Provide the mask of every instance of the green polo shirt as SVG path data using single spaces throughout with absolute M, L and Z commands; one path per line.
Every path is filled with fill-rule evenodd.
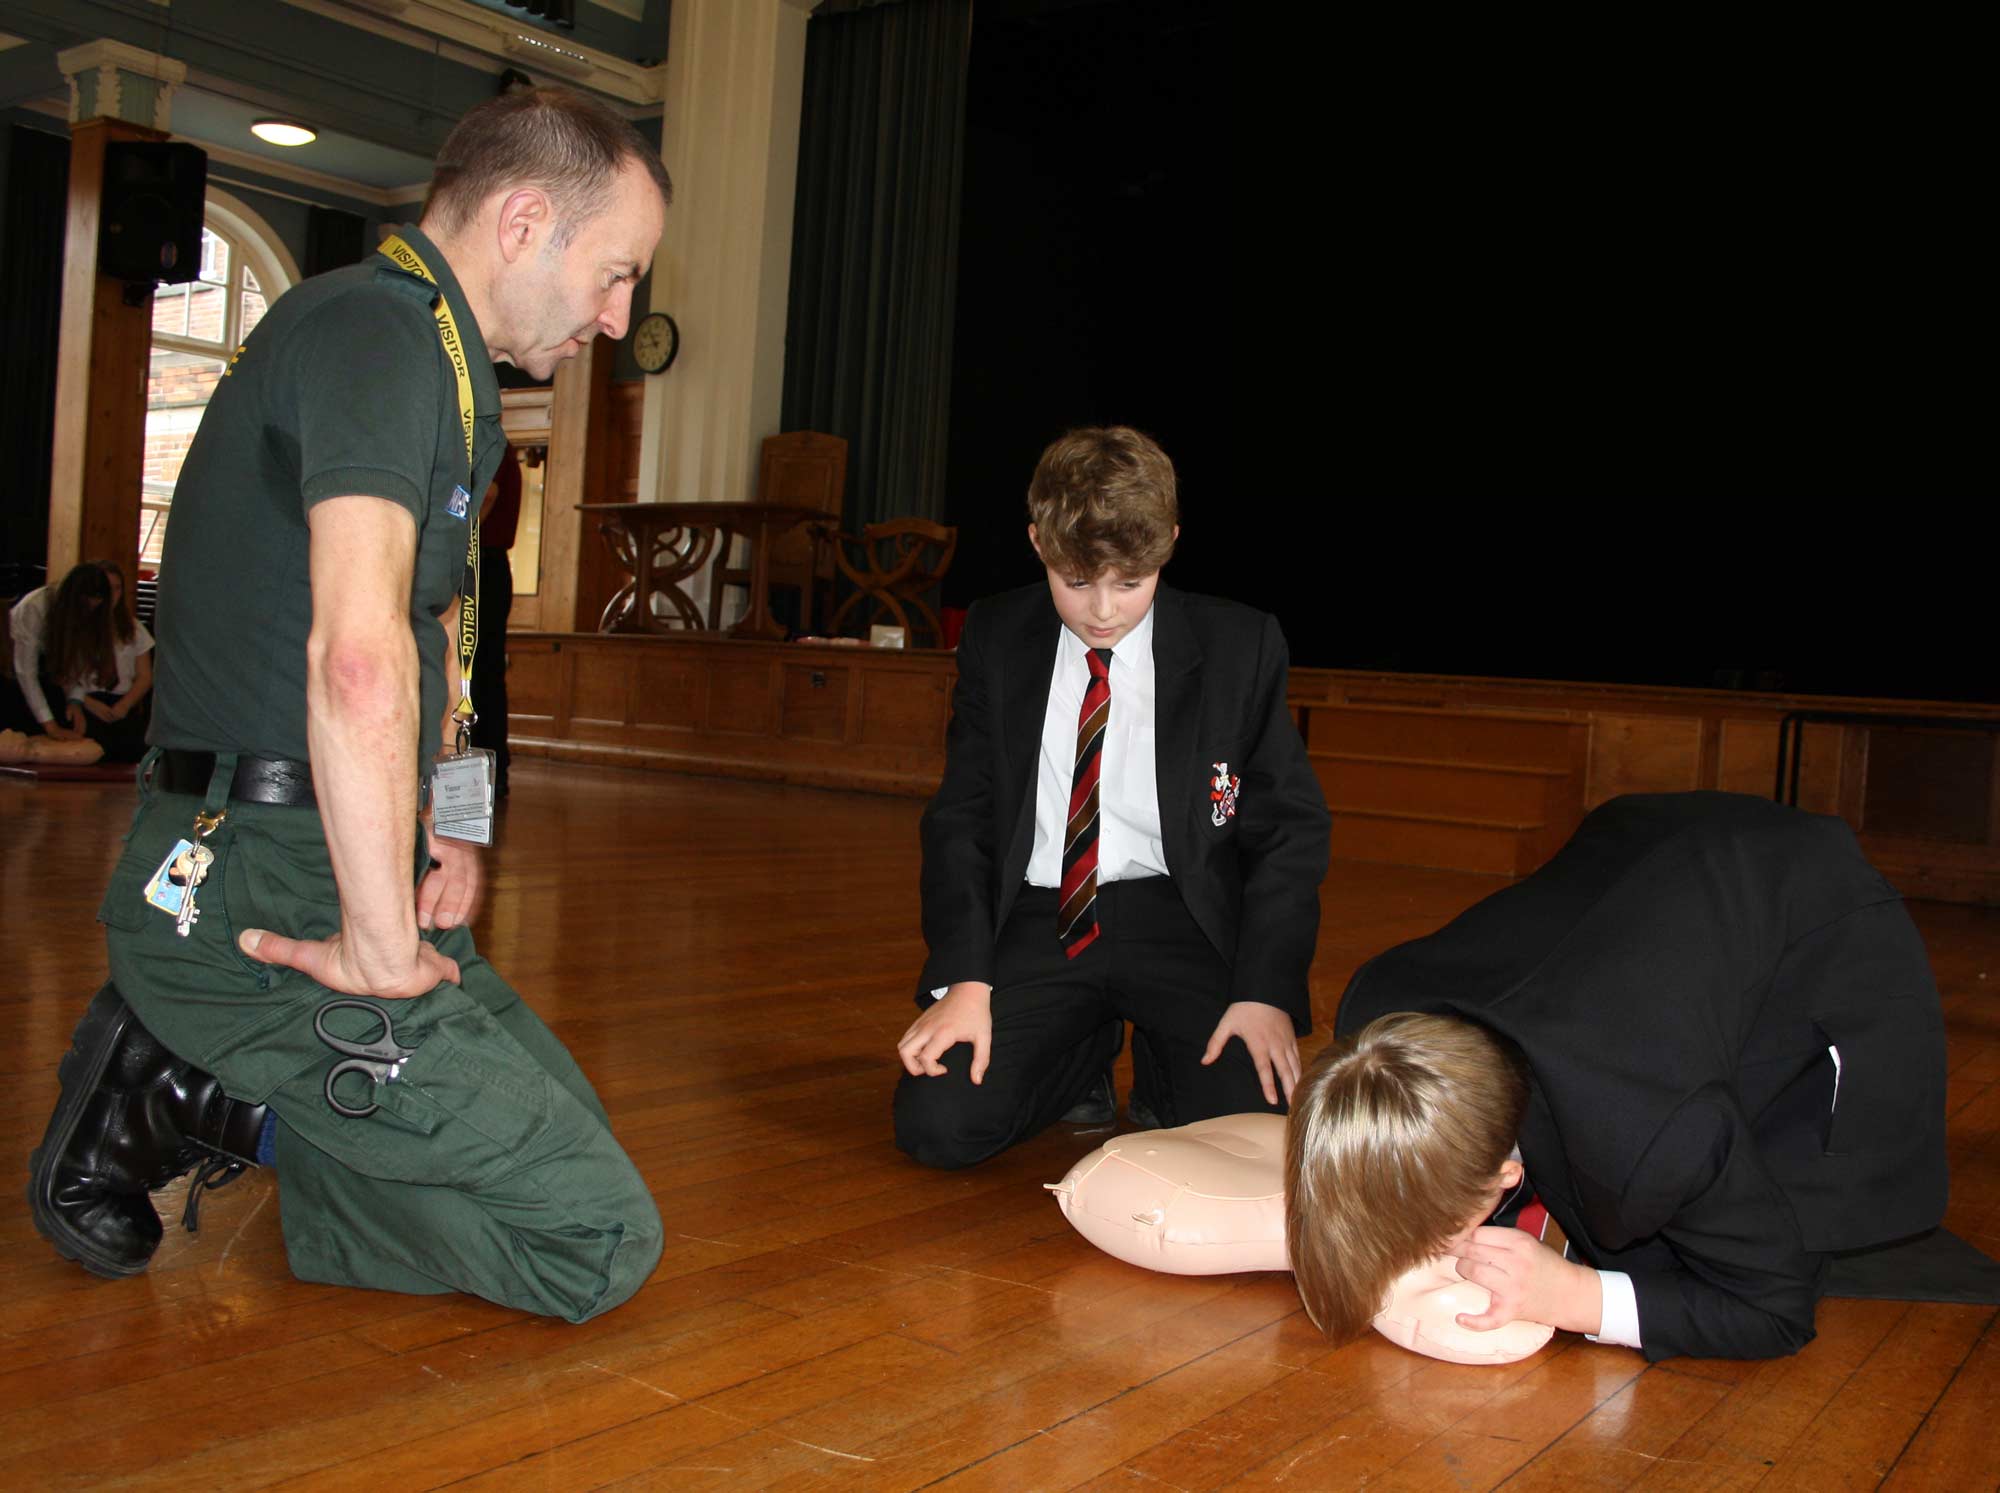
M 163 747 L 241 751 L 306 761 L 306 646 L 312 618 L 307 517 L 313 505 L 329 497 L 359 495 L 389 499 L 410 512 L 419 532 L 409 618 L 422 681 L 418 767 L 423 771 L 438 749 L 439 723 L 457 676 L 448 677 L 440 616 L 460 587 L 470 518 L 502 457 L 499 390 L 487 349 L 443 254 L 413 227 L 400 232 L 435 274 L 467 347 L 476 414 L 474 471 L 468 472 L 454 371 L 441 347 L 432 286 L 381 256 L 308 280 L 280 297 L 236 354 L 210 401 L 176 486 L 162 561 L 157 618 L 158 658 L 150 741 Z

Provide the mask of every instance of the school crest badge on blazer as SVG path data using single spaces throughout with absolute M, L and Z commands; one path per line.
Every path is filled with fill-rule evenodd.
M 1212 763 L 1212 775 L 1210 779 L 1211 822 L 1219 828 L 1235 816 L 1240 789 L 1240 777 L 1230 774 L 1227 762 Z

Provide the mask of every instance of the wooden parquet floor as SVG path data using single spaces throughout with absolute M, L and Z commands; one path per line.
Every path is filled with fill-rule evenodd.
M 1817 1341 L 1782 1362 L 1645 1361 L 1564 1334 L 1534 1358 L 1499 1370 L 1434 1363 L 1372 1337 L 1334 1350 L 1306 1322 L 1286 1275 L 1175 1279 L 1113 1262 L 1072 1233 L 1043 1189 L 1103 1135 L 1059 1130 L 968 1174 L 925 1174 L 894 1151 L 887 1114 L 920 946 L 915 916 L 917 802 L 751 784 L 521 763 L 479 929 L 483 947 L 574 1049 L 659 1198 L 670 1236 L 663 1264 L 635 1301 L 579 1329 L 465 1299 L 413 1298 L 300 1284 L 285 1270 L 274 1179 L 256 1172 L 205 1202 L 199 1236 L 171 1232 L 147 1275 L 112 1284 L 62 1262 L 34 1235 L 19 1183 L 54 1096 L 55 1063 L 105 963 L 93 912 L 125 823 L 129 788 L 0 782 L 1 1133 L 18 1178 L 0 1198 L 0 1488 L 869 1490 L 1562 1489 L 1991 1489 L 2000 1483 L 2000 1315 L 1988 1308 L 1839 1301 L 1822 1305 Z M 2000 911 L 1920 905 L 1950 1020 L 1954 1228 L 2000 1254 Z M 1482 877 L 1335 863 L 1313 986 L 1322 1031 L 1350 971 L 1371 952 L 1434 927 L 1497 884 Z

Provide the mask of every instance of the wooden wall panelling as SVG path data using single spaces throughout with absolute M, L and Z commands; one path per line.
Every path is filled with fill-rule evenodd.
M 1712 786 L 1721 791 L 1770 796 L 1773 788 L 1778 743 L 1776 726 L 1771 720 L 1724 717 L 1717 722 L 1718 747 L 1717 764 Z
M 1308 749 L 1333 801 L 1344 766 L 1328 766 L 1354 744 L 1340 740 L 1339 706 L 1405 707 L 1411 734 L 1391 744 L 1400 752 L 1437 757 L 1437 767 L 1469 765 L 1443 721 L 1455 712 L 1564 712 L 1591 726 L 1589 800 L 1593 805 L 1619 791 L 1699 787 L 1772 796 L 1781 721 L 1794 710 L 1985 719 L 2000 724 L 2000 705 L 1884 700 L 1528 680 L 1411 675 L 1294 668 L 1289 698 L 1305 722 Z M 1984 792 L 1975 749 L 1943 746 L 1937 770 L 1926 773 L 1916 750 L 1892 746 L 1894 728 L 1815 723 L 1800 732 L 1798 804 L 1808 811 L 1840 815 L 1856 828 L 1870 857 L 1906 894 L 2000 904 L 2000 743 L 1996 743 Z M 1962 829 L 1920 837 L 1867 826 L 1875 812 L 1906 830 L 1984 818 L 1990 829 L 1985 843 L 1971 844 Z M 1900 797 L 1937 795 L 1950 802 L 1915 807 Z M 1436 726 L 1425 733 L 1421 707 L 1436 711 Z M 1353 853 L 1341 845 L 1342 825 L 1336 810 L 1336 856 Z M 1879 761 L 1876 749 L 1900 755 L 1895 765 Z M 1882 790 L 1890 797 L 1872 810 L 1870 802 Z
M 1570 717 L 1553 714 L 1497 710 L 1467 710 L 1454 704 L 1443 709 L 1420 706 L 1382 706 L 1341 703 L 1313 710 L 1314 750 L 1323 752 L 1405 760 L 1466 760 L 1501 766 L 1562 766 L 1567 763 Z
M 572 687 L 570 668 L 576 655 L 560 641 L 548 637 L 524 638 L 510 634 L 508 653 L 510 747 L 525 738 L 560 739 L 572 731 L 571 705 Z
M 557 715 L 562 689 L 559 673 L 562 656 L 554 643 L 510 640 L 508 673 L 510 730 L 518 730 L 525 724 L 537 732 L 553 723 Z
M 631 719 L 635 726 L 690 732 L 700 728 L 706 672 L 696 660 L 674 655 L 662 655 L 656 652 L 637 660 L 635 687 L 631 696 Z
M 852 669 L 830 660 L 826 663 L 787 664 L 784 668 L 780 731 L 783 736 L 824 741 L 848 740 L 848 704 Z
M 769 657 L 762 653 L 738 659 L 716 657 L 707 671 L 709 698 L 708 729 L 725 734 L 756 736 L 775 735 L 781 702 L 782 678 Z
M 1989 785 L 1989 814 L 1987 843 L 1991 846 L 2000 847 L 2000 741 L 1995 741 L 1992 765 L 1992 775 Z
M 1293 705 L 1303 716 L 1309 753 L 1334 806 L 1336 857 L 1525 875 L 1567 838 L 1584 808 L 1616 793 L 1708 787 L 1770 795 L 1779 722 L 1787 710 L 1848 707 L 1853 702 L 1527 681 L 1414 680 L 1398 705 L 1354 706 L 1334 671 L 1294 671 Z M 543 634 L 516 639 L 514 746 L 527 755 L 915 795 L 933 792 L 942 772 L 954 662 L 951 654 L 752 643 L 699 634 L 653 637 Z M 2000 846 L 1877 834 L 1862 836 L 1869 856 L 1908 894 L 2000 903 Z M 1867 728 L 1814 725 L 1802 732 L 1801 806 L 1858 817 L 1868 782 Z M 1984 803 L 1989 842 L 2000 840 L 2000 762 L 1993 764 Z M 1936 706 L 1939 714 L 2000 716 L 2000 708 Z M 1383 699 L 1381 676 L 1359 676 L 1366 692 Z M 1920 713 L 1910 702 L 1883 702 L 1883 713 Z M 1532 782 L 1543 789 L 1539 809 L 1522 796 Z
M 929 794 L 942 776 L 945 704 L 956 669 L 951 654 L 920 650 L 898 653 L 741 642 L 702 634 L 660 637 L 543 634 L 520 640 L 525 703 L 536 707 L 512 733 L 512 745 L 524 755 L 909 794 Z M 563 693 L 553 715 L 542 714 L 551 682 Z
M 1721 765 L 1721 719 L 1705 713 L 1699 719 L 1699 746 L 1696 778 L 1698 786 L 1703 789 L 1715 789 L 1719 778 Z
M 1360 859 L 1519 875 L 1544 861 L 1567 838 L 1581 814 L 1587 723 L 1567 713 L 1469 708 L 1447 691 L 1391 704 L 1339 699 L 1308 705 L 1308 752 L 1334 815 L 1335 855 Z M 1377 688 L 1367 692 L 1371 702 L 1391 697 Z
M 622 651 L 592 647 L 581 641 L 571 648 L 568 675 L 570 718 L 574 724 L 620 727 L 631 723 L 630 701 L 638 671 L 638 661 Z
M 1839 766 L 1832 807 L 1818 812 L 1829 812 L 1841 816 L 1859 833 L 1866 831 L 1867 806 L 1866 799 L 1868 768 L 1873 732 L 1867 727 L 1832 726 L 1828 728 L 1836 734 L 1835 758 Z M 1807 803 L 1802 781 L 1800 797 L 1800 807 L 1813 807 Z
M 1701 787 L 1702 724 L 1698 717 L 1592 715 L 1585 803 L 1586 810 L 1625 793 L 1688 791 Z
M 1866 831 L 1972 844 L 1988 844 L 1991 832 L 1997 736 L 1949 729 L 1926 730 L 1878 726 L 1861 733 L 1869 739 L 1863 769 Z
M 942 760 L 949 711 L 949 682 L 934 672 L 860 670 L 856 676 L 858 721 L 854 739 L 862 749 L 902 768 L 915 769 L 925 762 Z

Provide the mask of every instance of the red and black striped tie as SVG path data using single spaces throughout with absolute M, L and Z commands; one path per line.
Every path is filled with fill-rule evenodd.
M 1099 781 L 1103 739 L 1109 713 L 1111 648 L 1089 649 L 1086 658 L 1091 675 L 1080 710 L 1072 789 L 1063 848 L 1057 933 L 1068 957 L 1075 958 L 1096 939 L 1099 929 L 1096 910 L 1099 837 Z

